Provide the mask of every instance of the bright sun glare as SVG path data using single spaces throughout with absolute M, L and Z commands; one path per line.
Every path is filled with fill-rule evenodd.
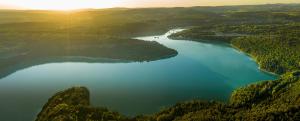
M 10 0 L 9 3 L 15 5 L 26 8 L 31 9 L 38 9 L 57 10 L 72 10 L 76 9 L 93 8 L 107 8 L 114 7 L 118 6 L 121 0 L 43 0 L 39 1 L 35 0 L 28 0 L 21 2 L 19 1 L 21 0 Z

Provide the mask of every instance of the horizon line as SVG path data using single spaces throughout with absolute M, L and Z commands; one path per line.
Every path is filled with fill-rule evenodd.
M 185 6 L 156 6 L 134 7 L 129 7 L 121 6 L 111 7 L 93 8 L 94 7 L 86 8 L 82 8 L 67 10 L 48 9 L 37 9 L 21 7 L 11 8 L 9 6 L 5 7 L 5 5 L 0 5 L 0 10 L 12 10 L 29 11 L 62 11 L 68 11 L 85 10 L 95 10 L 112 9 L 137 9 L 154 8 L 184 8 L 201 7 L 228 7 L 233 6 L 231 7 L 238 6 L 255 6 L 272 5 L 291 5 L 296 4 L 300 5 L 300 2 L 295 2 L 297 3 L 274 3 L 256 4 L 240 4 L 222 5 L 205 5 Z M 1 8 L 2 6 L 4 7 L 2 8 Z

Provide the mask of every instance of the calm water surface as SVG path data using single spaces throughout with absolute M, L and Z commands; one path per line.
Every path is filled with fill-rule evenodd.
M 75 62 L 51 63 L 33 66 L 16 72 L 0 79 L 0 120 L 15 121 L 20 121 L 33 120 L 36 115 L 47 101 L 55 92 L 74 86 L 85 86 L 89 88 L 91 92 L 92 104 L 95 106 L 103 106 L 130 116 L 138 114 L 150 114 L 159 110 L 164 107 L 172 105 L 180 101 L 195 99 L 227 101 L 231 92 L 235 89 L 242 86 L 262 80 L 275 79 L 275 76 L 263 72 L 258 69 L 258 65 L 250 58 L 246 55 L 225 44 L 215 44 L 186 41 L 171 40 L 167 38 L 169 34 L 181 30 L 172 30 L 164 35 L 159 36 L 139 37 L 138 39 L 150 41 L 156 41 L 170 48 L 176 49 L 179 53 L 178 56 L 172 58 L 148 62 L 116 63 L 95 63 Z

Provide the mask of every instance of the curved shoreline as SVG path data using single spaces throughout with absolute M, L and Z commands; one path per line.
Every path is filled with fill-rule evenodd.
M 258 60 L 257 62 L 257 57 L 254 57 L 256 56 L 250 54 L 250 53 L 245 52 L 241 49 L 232 44 L 229 40 L 229 43 L 228 41 L 216 40 L 201 40 L 201 41 L 198 39 L 195 40 L 190 38 L 182 38 L 178 39 L 170 37 L 172 38 L 169 37 L 170 36 L 173 34 L 174 34 L 176 33 L 173 33 L 169 35 L 168 34 L 168 38 L 172 40 L 187 41 L 199 42 L 210 43 L 228 43 L 228 45 L 236 50 L 245 54 L 255 61 L 256 64 L 258 64 L 258 69 L 262 71 L 263 72 L 273 75 L 277 77 L 280 76 L 280 75 L 274 72 L 270 71 L 269 71 L 266 69 L 262 68 L 261 64 Z M 182 29 L 185 30 L 187 29 Z
M 77 59 L 81 60 L 79 59 L 85 59 L 93 61 L 95 60 L 92 58 L 86 57 L 82 57 L 78 58 L 76 57 L 70 56 L 65 58 L 73 60 L 79 60 Z M 173 55 L 164 57 L 162 58 L 168 58 L 178 55 L 176 54 Z M 162 45 L 167 46 L 169 45 L 166 45 L 162 43 Z M 162 39 L 165 39 L 165 37 L 164 35 Z M 172 31 L 169 33 L 175 32 L 173 31 L 169 30 Z M 177 52 L 178 53 L 178 50 L 174 50 Z M 256 64 L 254 68 L 257 67 Z M 172 104 L 174 103 L 170 104 L 170 105 L 174 105 Z M 229 49 L 232 51 L 234 50 Z M 248 57 L 243 56 L 246 58 Z M 200 99 L 201 101 L 201 98 L 197 98 Z M 172 47 L 169 48 L 172 49 Z M 225 45 L 228 46 L 230 45 Z M 156 42 L 158 42 L 157 40 Z
M 194 117 L 201 116 L 205 113 L 211 113 L 212 110 L 218 110 L 222 112 L 221 114 L 214 114 L 224 119 L 223 115 L 228 115 L 227 119 L 242 119 L 251 117 L 256 115 L 255 111 L 261 111 L 260 107 L 265 107 L 272 108 L 276 106 L 276 99 L 272 99 L 269 106 L 263 103 L 270 100 L 267 98 L 271 95 L 263 95 L 270 93 L 268 90 L 271 90 L 272 94 L 275 92 L 274 96 L 278 95 L 286 95 L 290 94 L 287 92 L 281 92 L 277 90 L 277 86 L 283 86 L 279 82 L 283 81 L 283 83 L 290 83 L 290 85 L 285 88 L 290 88 L 292 84 L 294 88 L 298 83 L 288 81 L 284 80 L 286 78 L 279 78 L 271 81 L 264 81 L 260 83 L 253 83 L 249 85 L 257 85 L 255 86 L 245 86 L 241 88 L 234 90 L 231 95 L 229 102 L 225 103 L 211 101 L 211 102 L 197 100 L 185 102 L 180 102 L 166 109 L 160 111 L 154 114 L 145 116 L 146 115 L 141 115 L 134 117 L 127 117 L 117 112 L 113 113 L 113 117 L 123 117 L 115 120 L 128 120 L 139 121 L 148 120 L 152 121 L 159 119 L 166 119 L 187 118 L 183 116 L 189 116 Z M 237 47 L 230 43 L 230 47 L 231 47 L 239 52 L 241 52 L 246 55 L 254 61 L 258 65 L 258 69 L 269 74 L 271 74 L 278 77 L 279 75 L 275 73 L 267 71 L 261 68 L 261 64 L 258 62 L 256 57 L 250 54 L 243 51 Z M 37 121 L 39 121 L 45 118 L 47 119 L 49 114 L 47 114 L 48 110 L 53 110 L 54 107 L 49 106 L 45 105 L 43 109 L 38 116 Z M 268 86 L 267 91 L 261 92 L 264 94 L 258 94 L 258 97 L 250 95 L 251 93 L 256 94 L 256 86 L 258 86 L 258 91 L 265 90 L 264 86 Z M 61 93 L 57 93 L 54 97 L 51 98 L 47 104 L 54 102 Z M 99 111 L 89 105 L 86 105 L 90 108 L 94 110 L 90 113 L 98 113 L 100 114 L 104 112 Z M 298 79 L 297 75 L 293 75 L 296 77 L 287 77 L 293 79 Z M 197 113 L 193 112 L 193 110 L 201 110 Z M 268 114 L 268 111 L 261 113 L 264 115 Z M 236 117 L 234 116 L 245 115 L 245 117 Z M 81 86 L 81 90 L 87 90 L 87 89 Z M 178 114 L 173 114 L 178 111 L 183 113 Z M 259 100 L 260 96 L 265 96 L 261 98 L 264 100 Z M 285 103 L 282 105 L 288 105 L 291 103 Z M 264 117 L 256 116 L 262 119 L 266 118 Z M 88 100 L 88 98 L 83 98 L 83 100 Z M 74 108 L 74 110 L 79 110 L 81 109 Z M 239 111 L 237 112 L 229 112 L 231 111 Z M 283 114 L 289 111 L 284 112 L 283 110 Z M 252 107 L 248 107 L 249 104 Z M 290 104 L 295 103 L 294 101 Z M 274 85 L 270 87 L 269 85 Z M 188 111 L 191 110 L 191 112 Z
M 257 57 L 256 57 L 253 55 L 245 52 L 241 49 L 237 47 L 231 43 L 230 42 L 231 47 L 235 49 L 240 52 L 244 53 L 245 54 L 254 60 L 258 65 L 258 69 L 264 72 L 278 77 L 279 75 L 280 77 L 280 75 L 274 72 L 272 72 L 262 68 L 261 65 L 261 64 L 258 60 L 257 62 Z

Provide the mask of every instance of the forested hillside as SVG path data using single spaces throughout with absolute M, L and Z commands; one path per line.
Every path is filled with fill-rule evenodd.
M 299 88 L 300 64 L 300 23 L 300 13 L 297 9 L 289 11 L 271 10 L 269 9 L 270 14 L 266 14 L 266 16 L 283 17 L 287 18 L 287 21 L 276 21 L 279 19 L 274 19 L 265 23 L 246 23 L 234 25 L 232 24 L 226 24 L 206 25 L 196 26 L 170 36 L 169 37 L 174 39 L 181 40 L 189 39 L 194 41 L 207 42 L 219 41 L 229 43 L 234 47 L 252 56 L 259 64 L 262 69 L 281 75 L 280 79 L 273 81 L 265 81 L 257 84 L 253 84 L 246 87 L 238 89 L 234 91 L 228 104 L 222 104 L 214 102 L 194 102 L 179 104 L 165 112 L 157 116 L 160 118 L 166 120 L 185 120 L 189 121 L 194 120 L 243 120 L 256 121 L 275 120 L 288 121 L 300 120 L 300 114 L 299 110 L 300 104 L 300 92 Z M 259 15 L 264 12 L 259 12 L 258 15 L 253 14 L 247 15 L 242 15 L 241 18 L 252 16 L 254 19 L 261 16 Z
M 95 108 L 90 106 L 89 101 L 89 93 L 86 88 L 80 87 L 82 88 L 76 87 L 58 93 L 50 99 L 38 116 L 36 121 L 61 120 L 77 120 L 81 121 L 94 120 L 104 120 L 127 121 L 204 121 L 211 120 L 226 121 L 230 120 L 265 121 L 272 121 L 276 120 L 281 121 L 292 121 L 300 119 L 300 97 L 299 99 L 300 91 L 300 71 L 296 71 L 281 76 L 281 78 L 275 81 L 267 81 L 250 85 L 244 88 L 237 89 L 232 95 L 228 104 L 213 101 L 209 102 L 205 101 L 197 101 L 197 100 L 179 103 L 169 108 L 163 110 L 158 113 L 151 115 L 143 115 L 130 118 L 104 108 Z
M 213 40 L 215 41 L 228 42 L 238 49 L 239 49 L 252 56 L 259 63 L 261 68 L 265 70 L 279 74 L 284 74 L 284 73 L 300 69 L 300 23 L 296 22 L 290 22 L 292 23 L 280 24 L 253 24 L 231 25 L 216 25 L 209 28 L 206 26 L 193 27 L 193 28 L 171 35 L 170 38 L 177 39 L 187 39 L 197 41 L 201 41 L 210 42 Z

